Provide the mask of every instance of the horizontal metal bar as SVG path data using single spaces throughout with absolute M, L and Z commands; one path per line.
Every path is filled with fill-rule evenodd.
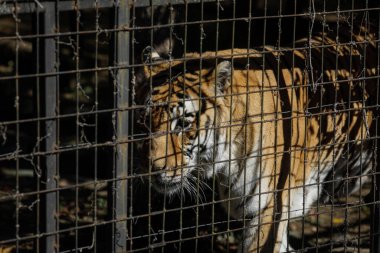
M 55 1 L 31 1 L 27 3 L 14 3 L 6 2 L 0 3 L 0 15 L 7 15 L 11 14 L 15 12 L 15 6 L 17 6 L 17 13 L 32 13 L 37 11 L 44 11 L 48 8 L 46 6 Z M 59 11 L 68 11 L 78 9 L 104 8 L 109 8 L 114 6 L 114 1 L 108 0 L 98 0 L 96 4 L 94 1 L 81 1 L 76 5 L 74 1 L 59 1 L 57 7 Z
M 46 10 L 45 4 L 52 3 L 56 1 L 38 1 L 33 1 L 21 3 L 17 3 L 5 1 L 4 2 L 0 1 L 0 16 L 13 14 L 16 11 L 15 8 L 17 5 L 17 13 L 33 13 L 39 11 L 41 12 Z M 59 1 L 57 7 L 59 11 L 67 11 L 79 9 L 105 8 L 115 7 L 118 4 L 113 0 L 98 0 L 97 2 L 93 1 L 81 1 L 77 4 L 75 4 L 75 1 Z M 130 1 L 129 5 L 137 7 L 143 7 L 163 5 L 171 4 L 173 5 L 189 3 L 213 2 L 217 2 L 217 0 L 137 0 L 133 1 Z
M 91 186 L 95 187 L 99 185 L 101 187 L 111 183 L 115 183 L 128 180 L 139 179 L 146 177 L 157 175 L 160 173 L 159 171 L 150 173 L 149 172 L 130 175 L 118 178 L 104 179 L 99 180 L 95 181 L 87 181 L 79 183 L 66 186 L 60 186 L 56 188 L 52 189 L 48 189 L 36 191 L 29 191 L 0 196 L 0 202 L 12 201 L 17 198 L 25 198 L 32 197 L 39 194 L 46 194 L 56 192 L 60 192 L 64 191 L 71 190 L 75 191 L 76 188 L 85 188 Z M 251 193 L 244 196 L 259 196 L 262 194 L 266 194 L 284 191 L 282 190 L 277 190 L 271 191 L 272 190 L 259 193 Z M 311 183 L 307 184 L 308 187 L 321 185 L 332 183 L 337 180 L 333 179 L 331 180 L 327 180 L 322 183 Z M 357 175 L 355 176 L 350 176 L 343 178 L 346 180 L 356 180 L 364 176 L 362 175 Z M 365 206 L 371 204 L 377 205 L 380 203 L 375 200 L 371 202 L 364 202 L 359 206 Z M 224 163 L 230 161 L 227 159 L 219 162 L 213 163 L 211 162 L 204 165 L 210 165 Z M 286 189 L 296 190 L 297 189 L 301 189 L 306 185 L 301 185 L 299 186 L 294 186 Z M 202 204 L 196 204 L 187 206 L 187 208 L 193 208 L 197 206 L 204 206 L 209 203 L 204 203 Z M 181 207 L 172 207 L 166 210 L 181 210 Z M 380 172 L 374 172 L 369 175 L 372 176 L 380 176 Z M 244 157 L 239 159 L 232 159 L 232 161 L 241 161 L 245 159 Z M 242 198 L 238 196 L 239 197 L 231 197 L 230 200 L 236 200 Z M 214 200 L 213 203 L 219 203 L 225 200 Z M 138 215 L 133 216 L 137 219 L 144 216 Z M 189 168 L 195 166 L 184 166 L 183 169 Z M 248 156 L 247 158 L 254 158 L 260 156 Z M 275 155 L 283 155 L 284 151 L 280 154 L 276 153 Z M 346 206 L 347 202 L 340 205 Z M 160 214 L 158 210 L 154 214 Z M 353 204 L 353 206 L 358 206 L 357 204 Z M 337 203 L 335 206 L 339 206 Z M 0 242 L 1 244 L 4 240 Z
M 22 241 L 27 241 L 36 238 L 58 234 L 62 234 L 70 232 L 76 229 L 81 230 L 81 229 L 92 228 L 98 226 L 103 226 L 117 222 L 122 221 L 130 221 L 134 220 L 148 217 L 150 215 L 159 215 L 165 213 L 176 212 L 181 210 L 190 210 L 196 207 L 197 205 L 189 205 L 189 206 L 174 208 L 162 211 L 156 211 L 149 214 L 141 214 L 124 218 L 120 220 L 114 219 L 103 221 L 99 221 L 89 224 L 80 225 L 76 227 L 63 228 L 56 232 L 52 233 L 43 233 L 36 235 L 28 235 L 15 239 L 9 239 L 0 241 L 1 244 L 8 244 L 13 243 L 17 240 Z M 374 202 L 366 203 L 353 204 L 347 208 L 358 208 L 370 205 L 377 204 Z M 199 204 L 198 206 L 206 206 L 214 204 L 221 204 L 227 200 L 215 200 L 214 202 L 210 202 Z M 325 211 L 319 211 L 313 215 L 327 214 L 331 212 Z M 139 236 L 126 238 L 130 241 L 137 238 L 142 238 Z M 230 220 L 230 222 L 243 221 L 243 217 L 242 219 Z M 236 200 L 241 199 L 241 197 L 234 197 L 229 200 Z M 166 230 L 165 233 L 170 233 L 176 230 Z M 230 229 L 230 232 L 235 230 L 239 230 L 243 228 L 238 228 L 234 229 Z M 273 193 L 273 191 L 269 191 L 261 194 L 266 194 Z M 291 220 L 297 220 L 298 217 L 288 219 Z M 226 222 L 221 221 L 214 224 L 225 223 Z M 220 232 L 213 232 L 214 235 L 216 235 Z M 205 227 L 208 225 L 206 224 L 199 226 Z M 368 237 L 370 234 L 365 234 L 364 236 Z M 186 240 L 188 239 L 183 238 L 182 241 Z M 223 230 L 221 234 L 225 233 Z M 191 230 L 194 227 L 190 227 Z M 210 236 L 208 233 L 206 236 Z M 190 229 L 188 228 L 182 228 L 185 229 Z M 254 195 L 259 195 L 258 193 Z
M 202 24 L 204 25 L 209 24 L 222 23 L 226 23 L 234 21 L 243 21 L 248 22 L 256 20 L 265 20 L 281 18 L 298 18 L 296 17 L 305 18 L 311 15 L 308 13 L 300 13 L 298 14 L 290 14 L 272 15 L 251 17 L 231 18 L 219 19 L 203 20 L 182 22 L 178 22 L 171 24 L 158 24 L 150 26 L 129 27 L 124 25 L 122 27 L 109 29 L 105 30 L 109 33 L 112 33 L 120 31 L 131 31 L 159 29 L 180 26 L 198 25 Z M 52 33 L 48 33 L 36 35 L 29 35 L 31 34 L 23 35 L 24 34 L 5 36 L 0 36 L 0 41 L 11 40 L 41 38 L 60 37 L 78 35 L 83 35 L 98 34 L 104 31 L 98 30 L 83 30 L 85 31 L 66 32 Z M 375 8 L 365 8 L 352 10 L 340 11 L 341 14 L 350 14 L 350 15 L 367 11 L 380 11 L 380 7 Z M 330 12 L 326 11 L 324 12 L 317 12 L 316 15 L 326 15 L 335 14 L 334 10 Z M 328 44 L 330 45 L 316 46 L 319 47 L 334 47 L 339 44 Z M 287 48 L 283 48 L 279 51 L 286 49 L 300 49 L 309 48 L 306 46 L 305 47 Z M 380 38 L 376 40 L 370 40 L 374 43 L 379 42 Z M 353 44 L 350 42 L 348 43 L 339 43 L 340 46 L 347 44 Z M 355 45 L 362 43 L 367 43 L 369 42 L 355 42 Z
M 84 144 L 78 147 L 72 146 L 61 148 L 53 151 L 45 152 L 38 152 L 22 154 L 20 155 L 12 153 L 7 154 L 0 159 L 0 161 L 8 160 L 13 160 L 17 158 L 20 159 L 30 159 L 34 157 L 50 155 L 55 154 L 61 154 L 66 152 L 70 152 L 78 150 L 88 150 L 94 148 L 114 147 L 119 144 L 131 143 L 139 141 L 148 140 L 152 137 L 147 138 L 132 139 L 121 142 L 115 141 L 111 142 L 111 141 L 95 144 Z M 368 137 L 368 138 L 351 141 L 345 141 L 337 143 L 325 145 L 321 145 L 320 148 L 325 148 L 332 147 L 336 145 L 342 145 L 357 144 L 362 141 L 372 141 L 380 138 L 378 137 Z M 227 159 L 220 161 L 216 162 L 202 163 L 204 166 L 216 164 L 220 164 L 231 161 L 240 161 L 244 158 L 235 158 L 237 159 Z M 268 155 L 259 155 L 244 157 L 247 158 L 263 157 L 271 155 L 278 156 L 288 152 L 279 151 Z M 306 148 L 296 148 L 292 149 L 292 152 L 303 151 L 307 152 L 316 149 L 313 147 L 305 149 Z M 183 168 L 189 168 L 194 166 L 183 166 Z M 26 196 L 27 194 L 25 193 L 21 196 Z M 0 197 L 0 201 L 4 198 Z M 230 126 L 234 127 L 235 125 Z
M 4 15 L 8 15 L 12 14 L 17 11 L 18 14 L 25 13 L 30 13 L 37 12 L 37 8 L 39 11 L 43 11 L 46 9 L 41 7 L 44 7 L 40 5 L 39 6 L 36 2 L 22 3 L 17 3 L 3 2 L 0 0 L 0 16 Z M 15 6 L 17 6 L 17 9 L 15 9 Z
M 218 0 L 220 1 L 214 0 L 136 0 L 131 4 L 134 5 L 137 7 L 141 7 L 154 6 L 171 4 L 173 5 L 189 3 L 188 4 L 194 3 L 211 2 L 223 2 L 223 0 Z M 151 3 L 152 1 L 152 5 Z

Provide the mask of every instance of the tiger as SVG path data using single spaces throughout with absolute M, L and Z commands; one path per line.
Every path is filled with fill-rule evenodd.
M 240 252 L 286 252 L 294 250 L 288 242 L 288 221 L 293 218 L 305 216 L 324 191 L 329 190 L 331 196 L 338 192 L 348 193 L 361 185 L 375 167 L 374 141 L 376 132 L 375 125 L 379 78 L 378 47 L 375 34 L 361 27 L 358 32 L 337 39 L 322 33 L 297 41 L 289 48 L 267 46 L 255 49 L 232 49 L 199 53 L 186 53 L 182 59 L 163 59 L 154 51 L 148 63 L 143 66 L 144 80 L 138 85 L 137 99 L 143 106 L 138 121 L 149 135 L 149 140 L 145 146 L 148 150 L 149 169 L 154 189 L 158 192 L 171 196 L 188 191 L 193 194 L 197 180 L 217 179 L 218 194 L 227 213 L 233 218 L 246 220 L 244 234 L 240 247 Z

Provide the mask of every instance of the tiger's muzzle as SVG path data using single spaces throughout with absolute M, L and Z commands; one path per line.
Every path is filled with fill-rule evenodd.
M 153 185 L 156 190 L 160 192 L 165 194 L 169 194 L 181 189 L 182 180 L 186 178 L 188 171 L 187 166 L 189 162 L 189 158 L 183 153 L 182 148 L 182 144 L 179 137 L 175 135 L 170 135 L 166 136 L 157 136 L 153 139 L 151 143 L 151 147 L 149 157 L 151 162 L 152 170 L 154 176 L 152 177 L 153 181 Z
M 165 194 L 170 194 L 174 193 L 178 191 L 182 188 L 182 183 L 185 176 L 183 172 L 180 172 L 184 169 L 180 168 L 168 169 L 164 167 L 162 168 L 154 168 L 155 172 L 153 177 L 152 178 L 153 187 L 159 192 Z

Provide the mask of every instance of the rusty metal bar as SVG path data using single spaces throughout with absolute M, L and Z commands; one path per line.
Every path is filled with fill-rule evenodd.
M 116 222 L 113 238 L 113 252 L 127 252 L 127 224 L 126 220 L 127 216 L 127 201 L 128 191 L 127 180 L 120 180 L 115 183 L 114 187 L 115 191 L 114 198 L 115 218 L 122 221 Z M 125 111 L 118 111 L 117 116 L 116 129 L 118 142 L 123 142 L 116 145 L 116 159 L 115 178 L 125 178 L 128 174 L 128 144 L 123 141 L 128 139 L 129 112 Z M 129 69 L 127 68 L 117 70 L 116 82 L 117 96 L 116 98 L 117 108 L 123 108 L 129 105 Z M 129 64 L 129 32 L 119 31 L 115 37 L 116 42 L 115 59 L 115 65 L 117 66 Z M 129 16 L 128 0 L 121 0 L 116 8 L 116 15 L 117 15 L 115 27 L 120 27 L 129 24 L 130 17 Z
M 128 3 L 129 7 L 133 5 L 136 7 L 145 7 L 163 5 L 172 4 L 170 5 L 184 4 L 185 2 L 190 3 L 212 2 L 216 2 L 217 0 L 160 0 L 133 0 Z M 35 1 L 26 2 L 22 3 L 17 3 L 17 13 L 32 13 L 37 11 L 37 7 L 41 11 L 46 11 L 50 10 L 49 7 L 52 3 L 56 2 L 51 0 L 49 1 L 39 1 L 37 5 Z M 0 15 L 9 15 L 13 13 L 14 3 L 9 1 L 6 1 L 2 3 L 0 1 Z M 58 6 L 59 11 L 67 11 L 76 10 L 75 1 L 59 1 Z M 116 1 L 110 0 L 97 0 L 97 8 L 110 8 L 115 6 Z M 94 1 L 80 1 L 80 5 L 79 9 L 92 9 L 96 7 Z M 222 0 L 218 1 L 222 3 Z
M 376 161 L 375 174 L 373 177 L 372 187 L 370 197 L 372 202 L 373 199 L 374 203 L 371 207 L 371 243 L 370 247 L 371 253 L 376 253 L 380 252 L 380 191 L 379 187 L 380 181 L 380 154 L 379 139 L 378 139 L 380 127 L 380 119 L 379 115 L 376 119 L 376 134 L 375 147 L 377 151 L 376 154 Z M 379 106 L 380 92 L 380 79 L 377 75 L 377 96 L 376 105 Z M 380 53 L 377 56 L 377 74 L 380 75 Z M 378 36 L 380 36 L 380 19 L 378 19 L 377 22 L 378 27 L 377 32 Z M 380 49 L 380 43 L 377 41 L 377 48 Z
M 45 202 L 45 219 L 46 233 L 54 233 L 58 231 L 59 221 L 57 217 L 58 199 L 58 191 L 53 191 L 46 194 Z M 57 77 L 55 76 L 45 77 L 45 117 L 55 117 L 57 114 Z M 46 155 L 46 190 L 53 190 L 58 188 L 57 167 L 58 160 L 57 158 L 57 154 Z M 54 38 L 49 38 L 45 40 L 44 47 L 44 68 L 46 73 L 52 72 L 56 72 L 56 43 Z M 56 28 L 56 7 L 55 3 L 45 3 L 44 24 L 44 33 L 54 33 Z M 46 140 L 46 152 L 54 151 L 57 141 L 57 119 L 52 119 L 45 122 Z M 45 248 L 46 252 L 58 252 L 58 234 L 54 234 L 46 237 Z
M 134 0 L 131 4 L 135 5 L 137 7 L 141 7 L 154 6 L 172 4 L 170 5 L 182 4 L 189 3 L 187 4 L 194 3 L 217 2 L 217 0 Z M 219 0 L 218 2 L 223 2 Z

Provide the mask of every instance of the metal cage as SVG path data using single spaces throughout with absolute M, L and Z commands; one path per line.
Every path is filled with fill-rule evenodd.
M 306 122 L 318 117 L 321 126 L 324 113 L 334 118 L 331 146 L 335 157 L 344 149 L 349 158 L 353 143 L 370 141 L 374 162 L 369 165 L 364 161 L 366 153 L 361 148 L 354 164 L 343 157 L 333 159 L 333 168 L 325 179 L 320 179 L 320 164 L 317 171 L 318 196 L 310 208 L 303 206 L 303 215 L 287 219 L 288 252 L 380 252 L 380 212 L 377 134 L 379 104 L 378 98 L 370 105 L 363 90 L 361 113 L 373 112 L 371 122 L 373 132 L 342 141 L 339 136 L 339 117 L 347 112 L 347 126 L 355 119 L 354 93 L 349 90 L 348 104 L 341 104 L 337 97 L 329 104 L 319 103 L 317 108 L 306 106 L 302 112 L 287 111 L 282 98 L 284 92 L 299 92 L 293 76 L 291 85 L 285 86 L 283 71 L 294 71 L 296 64 L 304 66 L 306 98 L 318 93 L 320 101 L 337 92 L 328 88 L 337 82 L 343 90 L 345 84 L 358 82 L 362 91 L 368 82 L 373 86 L 368 94 L 377 97 L 380 81 L 380 4 L 374 0 L 313 0 L 309 1 L 271 0 L 85 0 L 78 1 L 42 0 L 0 0 L 0 225 L 0 252 L 231 252 L 246 251 L 241 242 L 247 240 L 249 226 L 264 226 L 261 222 L 249 224 L 260 212 L 252 215 L 247 203 L 257 195 L 245 191 L 239 197 L 231 193 L 231 175 L 225 172 L 226 181 L 218 179 L 216 170 L 219 162 L 230 168 L 248 157 L 232 159 L 230 147 L 226 161 L 202 160 L 199 135 L 195 155 L 198 160 L 193 166 L 191 186 L 184 190 L 184 154 L 173 171 L 180 171 L 181 190 L 179 194 L 169 194 L 167 183 L 160 194 L 154 186 L 157 175 L 168 168 L 169 142 L 154 145 L 156 136 L 186 131 L 187 120 L 175 119 L 179 127 L 170 129 L 171 120 L 162 133 L 153 126 L 160 117 L 151 112 L 162 105 L 168 110 L 174 102 L 169 99 L 164 103 L 151 100 L 156 82 L 155 68 L 166 65 L 161 82 L 174 87 L 176 79 L 182 77 L 184 87 L 187 73 L 192 73 L 193 82 L 202 83 L 194 93 L 196 98 L 181 97 L 177 102 L 193 101 L 200 106 L 208 99 L 215 100 L 222 95 L 201 94 L 201 87 L 207 85 L 200 70 L 215 69 L 225 59 L 234 66 L 240 58 L 245 60 L 242 69 L 249 70 L 256 62 L 259 67 L 254 70 L 263 75 L 273 75 L 272 89 L 228 94 L 231 99 L 241 96 L 276 94 L 282 111 L 271 118 L 275 127 L 298 121 Z M 194 125 L 194 131 L 242 128 L 246 130 L 249 124 L 261 125 L 262 136 L 265 115 L 261 99 L 260 117 L 248 124 L 247 115 L 255 109 L 246 107 L 245 120 L 224 122 L 223 127 Z M 310 182 L 293 187 L 279 176 L 273 180 L 284 181 L 282 186 L 268 190 L 274 195 L 300 189 L 305 198 Z M 328 80 L 324 67 L 330 64 L 337 75 L 346 67 L 350 73 L 357 69 L 363 72 L 358 76 Z M 152 159 L 152 144 L 164 153 L 165 164 L 158 171 Z M 267 154 L 275 160 L 280 156 L 290 160 L 297 148 L 290 145 L 289 149 Z M 243 215 L 233 216 L 233 201 L 239 201 Z M 242 148 L 253 138 L 248 132 L 236 147 Z M 204 177 L 202 165 L 210 167 L 213 174 L 207 181 Z M 320 44 L 312 42 L 324 34 L 333 34 Z M 293 139 L 283 131 L 274 141 Z M 354 40 L 355 29 L 364 36 L 362 41 Z M 305 131 L 284 126 L 285 130 L 298 134 Z M 279 213 L 273 213 L 274 224 L 282 222 Z M 366 74 L 368 62 L 374 65 L 371 76 Z M 352 54 L 358 45 L 364 48 L 359 55 Z M 361 169 L 354 175 L 348 174 L 351 167 Z M 363 116 L 357 123 L 367 125 L 367 116 Z M 304 62 L 297 63 L 297 54 L 303 54 Z M 217 78 L 220 72 L 210 72 L 209 78 Z M 263 199 L 266 193 L 260 190 L 256 197 Z M 298 101 L 288 99 L 290 109 Z M 311 148 L 300 147 L 303 153 L 311 152 Z M 375 53 L 366 53 L 371 43 Z M 315 150 L 324 150 L 320 140 Z M 264 160 L 265 156 L 259 152 L 256 159 Z M 246 53 L 237 52 L 234 48 L 246 49 Z M 228 188 L 224 194 L 217 189 L 222 187 Z M 274 252 L 274 247 L 259 252 Z M 284 205 L 275 197 L 275 205 Z M 195 114 L 200 122 L 202 112 Z M 268 241 L 275 245 L 270 233 Z M 332 107 L 328 114 L 323 108 Z M 354 186 L 355 181 L 356 191 L 348 193 Z M 243 174 L 251 172 L 247 166 Z M 147 89 L 140 90 L 143 82 Z M 236 113 L 230 109 L 229 115 Z

